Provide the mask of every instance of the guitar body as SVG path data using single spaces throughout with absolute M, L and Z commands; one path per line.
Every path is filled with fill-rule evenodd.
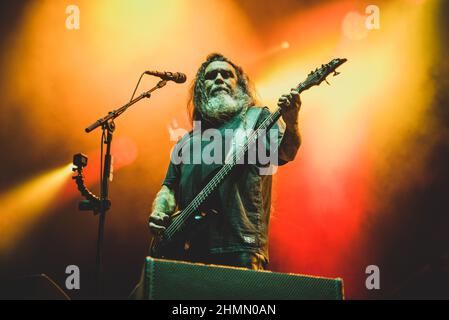
M 188 231 L 179 231 L 172 237 L 168 237 L 165 233 L 159 237 L 154 235 L 150 243 L 150 250 L 149 254 L 151 257 L 164 259 L 177 260 L 186 260 L 193 245 L 195 245 L 195 238 L 203 231 L 207 224 L 207 221 L 209 217 L 209 213 L 204 212 L 191 216 L 193 217 L 186 223 Z M 172 215 L 169 225 L 176 224 L 176 220 L 182 213 L 182 211 L 178 211 Z

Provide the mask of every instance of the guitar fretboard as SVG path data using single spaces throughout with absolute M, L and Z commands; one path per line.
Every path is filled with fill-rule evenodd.
M 245 144 L 236 153 L 231 153 L 225 161 L 225 163 L 215 175 L 207 184 L 183 210 L 173 223 L 168 226 L 164 234 L 164 238 L 167 240 L 171 240 L 174 235 L 179 232 L 186 222 L 199 208 L 213 191 L 214 192 L 221 183 L 224 180 L 234 167 L 244 156 L 249 149 L 249 147 L 253 145 L 262 134 L 265 134 L 281 116 L 281 110 L 279 107 L 275 112 L 270 114 L 260 125 L 257 129 L 252 132 L 246 140 Z
M 281 108 L 278 108 L 275 112 L 271 113 L 249 136 L 241 149 L 233 153 L 229 154 L 230 159 L 227 158 L 224 165 L 199 193 L 195 197 L 189 204 L 167 228 L 162 236 L 164 240 L 169 241 L 181 230 L 191 216 L 198 211 L 200 207 L 210 194 L 215 191 L 220 184 L 231 171 L 234 167 L 261 135 L 266 133 L 281 116 Z M 296 90 L 300 93 L 308 89 L 314 85 L 318 85 L 326 79 L 327 75 L 332 72 L 336 75 L 335 69 L 348 60 L 339 58 L 333 60 L 329 63 L 316 70 L 308 75 L 308 78 L 297 86 Z M 155 247 L 157 251 L 158 242 Z

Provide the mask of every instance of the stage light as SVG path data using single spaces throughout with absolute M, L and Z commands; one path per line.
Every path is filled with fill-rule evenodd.
M 0 243 L 0 254 L 9 252 L 15 246 L 22 236 L 26 234 L 32 227 L 38 218 L 45 214 L 45 209 L 47 209 L 55 199 L 58 193 L 68 180 L 72 172 L 72 164 L 68 164 L 50 171 L 42 174 L 5 193 L 0 196 L 0 206 L 1 210 L 0 221 L 0 228 L 1 232 Z
M 282 49 L 286 49 L 290 48 L 290 45 L 288 41 L 285 41 L 281 43 L 281 47 Z
M 87 166 L 88 160 L 87 156 L 81 153 L 80 153 L 73 155 L 73 165 L 77 167 L 83 168 Z

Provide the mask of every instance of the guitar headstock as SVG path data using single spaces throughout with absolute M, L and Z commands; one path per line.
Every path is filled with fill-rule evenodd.
M 348 60 L 344 58 L 335 58 L 328 63 L 323 65 L 315 70 L 309 73 L 307 79 L 301 83 L 298 87 L 301 91 L 308 89 L 313 86 L 322 84 L 320 82 L 326 81 L 326 77 L 333 72 L 335 76 L 339 74 L 336 69 Z

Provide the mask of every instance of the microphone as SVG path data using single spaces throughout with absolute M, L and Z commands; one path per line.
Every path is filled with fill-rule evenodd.
M 186 76 L 184 73 L 180 73 L 176 72 L 177 73 L 168 72 L 150 71 L 146 71 L 143 73 L 150 75 L 156 76 L 162 79 L 163 80 L 169 81 L 173 81 L 177 83 L 184 83 L 186 80 Z

